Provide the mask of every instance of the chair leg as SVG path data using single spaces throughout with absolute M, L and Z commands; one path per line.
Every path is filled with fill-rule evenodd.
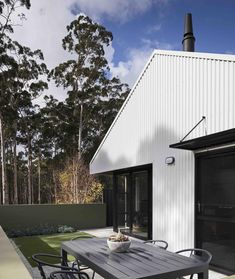
M 93 271 L 92 278 L 93 279 L 94 279 L 95 275 L 95 271 Z

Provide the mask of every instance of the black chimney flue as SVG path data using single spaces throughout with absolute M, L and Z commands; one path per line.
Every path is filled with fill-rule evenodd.
M 183 51 L 187 51 L 192 52 L 194 51 L 195 42 L 195 38 L 193 34 L 192 13 L 187 13 L 185 16 L 184 34 L 184 37 L 182 42 L 183 46 Z

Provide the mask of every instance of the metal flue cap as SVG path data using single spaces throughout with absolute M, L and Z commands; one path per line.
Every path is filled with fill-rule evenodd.
M 193 52 L 194 51 L 195 43 L 195 38 L 193 34 L 192 13 L 187 13 L 185 16 L 184 33 L 184 37 L 182 42 L 183 46 L 183 51 L 189 51 Z

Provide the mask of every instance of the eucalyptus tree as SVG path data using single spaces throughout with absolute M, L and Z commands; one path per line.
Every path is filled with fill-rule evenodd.
M 114 88 L 118 86 L 120 90 L 116 90 L 116 98 L 120 97 L 121 92 L 125 91 L 127 87 L 123 91 L 124 87 L 118 79 L 110 78 L 111 76 L 107 61 L 105 57 L 105 48 L 109 46 L 113 38 L 112 33 L 108 31 L 101 25 L 92 21 L 88 16 L 81 15 L 67 27 L 68 34 L 64 38 L 62 42 L 63 48 L 71 54 L 71 59 L 59 65 L 51 71 L 50 76 L 54 78 L 57 86 L 63 86 L 67 91 L 68 95 L 66 102 L 70 112 L 70 123 L 72 127 L 70 130 L 70 138 L 71 142 L 77 142 L 73 146 L 74 152 L 80 159 L 86 148 L 87 137 L 93 134 L 97 128 L 96 117 L 104 117 L 98 109 L 105 106 L 100 104 L 104 104 L 109 98 L 110 90 L 115 92 Z
M 25 113 L 22 130 L 24 134 L 27 157 L 28 163 L 28 190 L 32 189 L 31 190 L 32 203 L 41 203 L 41 173 L 42 166 L 44 161 L 51 157 L 51 143 L 48 136 L 45 132 L 47 128 L 46 125 L 46 120 L 42 110 L 38 106 L 34 106 L 35 107 L 30 109 L 32 110 Z M 26 124 L 26 129 L 24 128 Z
M 73 136 L 74 124 L 71 120 L 72 118 L 73 112 L 69 106 L 64 102 L 60 102 L 52 96 L 49 96 L 45 96 L 46 106 L 41 109 L 41 112 L 43 116 L 43 128 L 42 130 L 44 143 L 47 143 L 47 148 L 44 152 L 44 154 L 46 150 L 47 155 L 47 159 L 48 175 L 52 177 L 52 182 L 53 187 L 52 192 L 54 196 L 54 200 L 56 200 L 57 194 L 58 183 L 57 174 L 61 169 L 63 169 L 66 156 L 72 156 L 74 151 L 73 144 Z
M 91 159 L 98 146 L 109 128 L 128 94 L 130 90 L 127 84 L 120 83 L 120 80 L 114 77 L 106 83 L 109 83 L 102 88 L 101 100 L 90 105 L 89 115 L 88 113 L 86 122 L 87 121 L 88 125 L 84 132 L 85 136 L 84 143 L 84 161 L 88 163 Z
M 44 116 L 44 137 L 51 142 L 52 154 L 52 158 L 56 157 L 60 153 L 71 153 L 71 142 L 70 135 L 72 134 L 73 128 L 72 124 L 71 119 L 72 112 L 68 105 L 64 102 L 60 102 L 51 95 L 49 96 L 45 96 L 46 106 L 42 108 L 42 112 Z
M 18 203 L 17 182 L 17 139 L 18 123 L 20 119 L 20 112 L 31 105 L 32 99 L 37 97 L 43 89 L 47 88 L 47 83 L 38 78 L 42 75 L 47 74 L 46 64 L 37 61 L 43 61 L 43 56 L 40 50 L 32 51 L 28 48 L 20 45 L 19 43 L 12 40 L 10 36 L 13 31 L 14 24 L 12 17 L 21 6 L 28 8 L 30 8 L 30 0 L 6 0 L 4 1 L 0 1 L 0 13 L 1 18 L 0 25 L 0 60 L 1 64 L 0 69 L 1 78 L 0 95 L 0 104 L 1 108 L 0 119 L 0 125 L 2 162 L 2 181 L 3 203 L 8 203 L 8 187 L 6 179 L 5 146 L 6 141 L 4 134 L 6 129 L 11 130 L 10 136 L 13 143 L 13 153 L 14 193 L 14 202 Z M 21 12 L 20 18 L 25 17 Z
M 1 36 L 6 36 L 7 33 L 13 33 L 14 24 L 15 25 L 18 23 L 14 23 L 12 19 L 12 17 L 20 7 L 24 7 L 28 9 L 30 8 L 31 4 L 30 5 L 30 0 L 1 0 L 0 3 L 0 19 L 1 17 L 0 24 L 0 32 Z M 22 13 L 21 13 L 17 15 L 20 19 L 24 18 L 24 14 Z
M 41 131 L 42 135 L 43 143 L 46 148 L 43 149 L 43 154 L 46 161 L 47 176 L 47 185 L 51 188 L 49 192 L 56 197 L 56 191 L 57 185 L 56 187 L 55 170 L 56 166 L 58 166 L 58 162 L 55 162 L 55 157 L 56 159 L 60 148 L 59 142 L 62 137 L 61 122 L 59 117 L 58 112 L 60 113 L 59 104 L 58 100 L 57 100 L 51 95 L 49 96 L 45 96 L 44 98 L 46 102 L 46 106 L 41 109 L 41 113 L 43 121 L 42 120 L 43 125 Z M 41 181 L 38 180 L 38 188 L 41 187 Z M 41 202 L 41 194 L 39 200 L 39 196 L 37 200 Z M 38 179 L 39 177 L 39 167 L 38 169 Z M 50 181 L 51 179 L 51 183 L 48 183 Z M 40 170 L 41 173 L 41 167 Z M 45 193 L 45 188 L 44 191 Z M 47 190 L 48 193 L 48 189 Z
M 32 100 L 38 97 L 43 90 L 47 88 L 47 83 L 39 78 L 48 73 L 47 72 L 47 68 L 43 61 L 43 56 L 41 50 L 32 51 L 27 47 L 22 46 L 16 42 L 14 42 L 15 46 L 17 47 L 14 55 L 17 65 L 15 77 L 11 77 L 11 82 L 13 86 L 10 91 L 10 97 L 8 106 L 9 106 L 14 114 L 11 125 L 11 129 L 12 131 L 11 136 L 13 144 L 13 162 L 14 184 L 14 202 L 18 204 L 17 181 L 17 131 L 19 135 L 19 131 L 18 127 L 20 121 L 24 121 L 24 112 L 29 111 L 32 106 Z M 21 135 L 25 133 L 21 131 Z
M 28 9 L 30 8 L 30 0 L 5 0 L 0 2 L 0 108 L 1 106 L 0 115 L 0 128 L 1 150 L 2 181 L 2 188 L 0 192 L 0 202 L 9 203 L 9 193 L 6 175 L 5 144 L 5 137 L 4 132 L 6 124 L 6 117 L 9 113 L 9 100 L 11 96 L 9 88 L 12 88 L 12 77 L 15 77 L 16 74 L 17 64 L 14 58 L 11 53 L 15 51 L 15 46 L 11 39 L 9 35 L 13 32 L 14 22 L 13 24 L 12 17 L 16 11 L 18 7 L 22 6 Z M 21 17 L 25 16 L 22 13 Z
M 9 56 L 8 51 L 14 51 L 14 45 L 12 45 L 11 40 L 4 34 L 0 32 L 0 109 L 0 130 L 1 152 L 1 159 L 2 181 L 2 188 L 0 192 L 3 196 L 0 196 L 0 202 L 8 204 L 9 202 L 9 193 L 7 181 L 6 170 L 5 137 L 5 130 L 6 122 L 10 112 L 8 104 L 9 104 L 9 88 L 12 87 L 11 78 L 13 76 L 15 76 L 15 70 L 17 65 L 13 57 Z M 3 26 L 0 31 L 3 32 Z

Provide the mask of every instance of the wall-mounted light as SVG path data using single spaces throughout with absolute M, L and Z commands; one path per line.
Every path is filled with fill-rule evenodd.
M 165 164 L 170 165 L 174 164 L 175 162 L 175 157 L 171 156 L 172 157 L 166 157 L 165 160 Z

